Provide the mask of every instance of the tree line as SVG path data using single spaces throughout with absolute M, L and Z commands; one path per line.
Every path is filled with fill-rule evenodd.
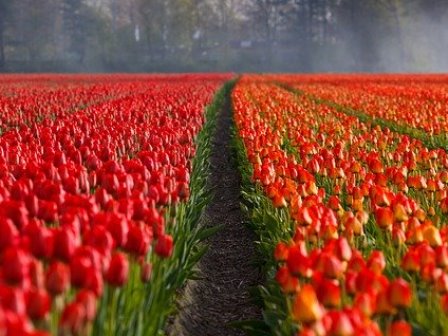
M 448 22 L 446 0 L 38 0 L 0 0 L 0 71 L 271 71 L 443 71 L 448 69 L 447 57 L 448 35 L 444 28 Z

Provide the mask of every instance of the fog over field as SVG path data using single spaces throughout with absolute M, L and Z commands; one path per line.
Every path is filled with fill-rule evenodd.
M 0 71 L 37 71 L 158 72 L 211 71 L 266 72 L 448 72 L 448 6 L 446 0 L 61 0 L 0 0 Z

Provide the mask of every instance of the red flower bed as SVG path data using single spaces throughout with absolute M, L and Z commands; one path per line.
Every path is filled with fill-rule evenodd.
M 98 311 L 111 309 L 102 298 L 107 287 L 109 295 L 113 288 L 130 287 L 136 283 L 131 270 L 140 269 L 141 281 L 151 282 L 151 264 L 157 258 L 171 258 L 174 242 L 167 225 L 174 225 L 174 209 L 189 198 L 190 190 L 191 162 L 196 150 L 195 138 L 204 123 L 204 107 L 210 103 L 214 93 L 228 75 L 200 76 L 187 75 L 178 77 L 169 76 L 140 77 L 136 80 L 126 77 L 99 77 L 86 84 L 83 76 L 68 84 L 59 77 L 47 77 L 59 84 L 53 89 L 45 80 L 34 88 L 30 83 L 24 88 L 13 89 L 18 96 L 0 98 L 3 124 L 10 127 L 0 138 L 0 325 L 7 335 L 42 335 L 49 331 L 75 335 L 89 333 Z M 81 104 L 88 104 L 87 108 L 76 110 Z

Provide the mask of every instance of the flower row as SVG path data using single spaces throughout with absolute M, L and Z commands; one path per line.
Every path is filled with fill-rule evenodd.
M 140 289 L 138 283 L 151 282 L 153 263 L 161 263 L 173 253 L 173 239 L 170 226 L 176 224 L 176 206 L 188 199 L 190 192 L 191 161 L 196 153 L 195 139 L 205 120 L 204 107 L 210 103 L 215 91 L 222 82 L 223 76 L 201 78 L 153 79 L 132 84 L 114 83 L 119 89 L 116 98 L 92 105 L 73 113 L 62 113 L 57 117 L 7 131 L 0 137 L 1 164 L 0 183 L 0 297 L 1 307 L 0 322 L 7 335 L 43 334 L 47 332 L 77 335 L 90 333 L 113 334 L 116 315 L 110 313 L 117 304 L 118 287 L 130 292 Z M 107 314 L 111 324 L 105 326 L 95 321 Z M 58 99 L 48 102 L 48 110 L 57 109 Z M 164 291 L 154 285 L 153 291 Z M 139 88 L 131 94 L 130 87 Z M 140 295 L 154 295 L 144 291 Z M 137 278 L 133 277 L 135 272 L 141 275 Z
M 303 273 L 298 277 L 286 257 L 287 267 L 281 265 L 277 278 L 286 293 L 307 273 L 318 298 L 326 302 L 325 294 L 331 295 L 328 288 L 322 291 L 312 275 L 316 271 L 318 280 L 323 272 L 339 261 L 326 264 L 321 262 L 320 254 L 327 249 L 327 244 L 334 245 L 334 240 L 347 239 L 354 250 L 352 254 L 364 256 L 363 267 L 369 269 L 371 248 L 381 248 L 388 262 L 383 264 L 388 273 L 416 281 L 416 290 L 425 292 L 426 298 L 433 295 L 440 300 L 442 309 L 447 306 L 445 279 L 446 229 L 440 226 L 446 211 L 446 152 L 442 150 L 429 150 L 418 140 L 367 124 L 303 95 L 297 96 L 255 77 L 243 79 L 235 107 L 237 126 L 253 168 L 253 179 L 263 185 L 265 192 L 276 207 L 286 208 L 293 223 L 290 239 L 276 247 L 282 251 L 294 250 L 305 242 L 312 250 L 301 248 L 302 254 L 299 258 Z M 347 301 L 357 305 L 356 293 L 371 293 L 370 316 L 396 314 L 400 307 L 394 304 L 394 295 L 388 294 L 388 306 L 381 295 L 375 297 L 372 290 L 356 288 L 355 295 Z M 423 321 L 420 313 L 412 305 L 406 314 L 414 323 L 429 325 L 433 323 L 444 329 L 447 325 L 437 320 Z M 336 302 L 348 302 L 336 295 L 330 299 L 330 308 Z M 349 277 L 344 273 L 345 287 L 345 294 L 350 293 Z M 327 323 L 326 333 L 334 334 L 331 326 L 337 322 Z M 406 329 L 404 322 L 400 321 L 396 325 Z M 343 267 L 343 272 L 352 271 Z M 369 281 L 374 287 L 375 280 Z

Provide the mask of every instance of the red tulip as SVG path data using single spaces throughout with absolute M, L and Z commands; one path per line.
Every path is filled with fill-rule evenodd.
M 281 289 L 284 293 L 290 294 L 294 293 L 300 288 L 299 283 L 299 279 L 291 274 L 286 266 L 281 266 L 277 271 L 275 278 L 279 285 Z
M 276 246 L 274 253 L 274 257 L 276 261 L 286 261 L 288 257 L 289 248 L 288 247 L 284 242 L 279 242 Z
M 127 281 L 129 269 L 128 259 L 124 254 L 120 253 L 115 253 L 112 257 L 110 264 L 105 276 L 106 281 L 110 284 L 114 286 L 119 287 L 123 286 L 126 281 Z
M 330 335 L 339 336 L 349 336 L 356 335 L 354 327 L 350 319 L 346 313 L 342 312 L 336 312 L 332 314 L 332 320 L 331 327 L 328 334 Z
M 16 227 L 12 221 L 13 220 L 2 218 L 0 216 L 0 251 L 2 251 L 6 248 L 14 245 L 17 243 L 19 236 L 19 232 Z
M 316 287 L 316 292 L 319 300 L 325 307 L 332 308 L 339 307 L 341 303 L 341 290 L 338 281 L 329 279 L 323 278 L 318 283 Z
M 155 249 L 156 254 L 163 258 L 166 258 L 171 256 L 173 251 L 173 237 L 167 234 L 163 234 L 162 236 L 158 237 L 158 238 Z
M 26 252 L 22 250 L 17 248 L 9 247 L 4 251 L 2 258 L 2 264 L 8 266 L 3 268 L 3 276 L 5 280 L 11 283 L 21 283 L 24 279 L 28 277 L 29 273 L 30 263 L 31 262 L 30 255 Z
M 151 264 L 147 262 L 143 262 L 140 266 L 140 278 L 143 283 L 145 283 L 149 282 L 150 279 L 152 274 L 152 266 Z
M 405 308 L 411 306 L 412 295 L 412 291 L 409 285 L 404 279 L 398 278 L 390 283 L 388 290 L 388 296 L 391 304 L 396 307 L 401 308 Z
M 297 245 L 294 245 L 289 248 L 289 251 L 287 261 L 287 266 L 291 274 L 298 276 L 307 277 L 311 277 L 312 273 L 310 262 L 309 258 L 304 254 L 301 248 Z
M 85 308 L 83 303 L 79 302 L 74 302 L 67 305 L 64 309 L 61 317 L 59 321 L 59 332 L 63 334 L 70 335 L 81 335 L 83 330 L 84 330 L 87 317 Z
M 106 226 L 109 231 L 112 235 L 117 246 L 122 248 L 126 243 L 127 237 L 129 229 L 129 225 L 127 219 L 123 216 L 118 214 L 112 213 L 107 218 L 107 222 Z
M 74 252 L 77 245 L 78 245 L 74 233 L 69 229 L 61 228 L 56 230 L 54 236 L 54 256 L 64 261 L 69 261 Z
M 27 311 L 28 315 L 31 319 L 36 320 L 43 319 L 47 315 L 50 310 L 51 304 L 51 298 L 45 290 L 41 289 L 33 289 L 27 293 L 26 298 Z
M 84 289 L 78 292 L 76 296 L 75 302 L 81 304 L 84 309 L 87 321 L 93 321 L 95 318 L 97 310 L 97 300 L 94 293 L 88 290 Z
M 61 294 L 66 291 L 69 287 L 70 283 L 70 272 L 68 266 L 61 262 L 57 261 L 51 263 L 46 272 L 45 279 L 45 284 L 48 291 L 54 296 Z
M 412 327 L 406 322 L 402 320 L 398 320 L 398 321 L 391 322 L 393 323 L 389 326 L 387 333 L 388 336 L 410 336 L 413 334 L 412 331 Z

